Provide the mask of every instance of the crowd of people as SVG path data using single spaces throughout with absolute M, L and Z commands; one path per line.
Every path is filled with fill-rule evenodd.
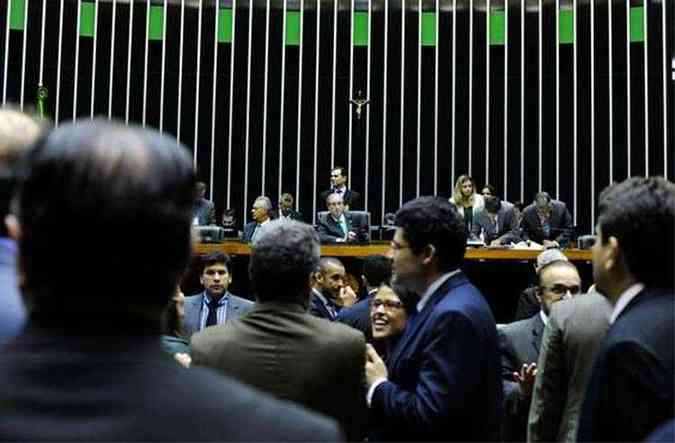
M 186 150 L 171 137 L 146 129 L 99 120 L 76 122 L 52 128 L 12 109 L 0 111 L 0 207 L 4 221 L 0 241 L 0 281 L 4 293 L 0 319 L 0 440 L 121 441 L 169 440 L 200 441 L 672 441 L 674 409 L 674 312 L 675 185 L 662 177 L 634 177 L 606 188 L 599 196 L 597 237 L 593 250 L 593 287 L 585 294 L 579 272 L 559 249 L 561 237 L 551 239 L 536 261 L 535 312 L 520 321 L 497 326 L 487 300 L 461 270 L 467 242 L 486 211 L 489 223 L 513 226 L 508 206 L 494 205 L 495 188 L 485 187 L 479 196 L 469 177 L 460 178 L 454 198 L 422 197 L 407 202 L 396 212 L 390 256 L 366 257 L 360 281 L 351 280 L 339 259 L 320 256 L 321 231 L 293 218 L 290 206 L 280 218 L 263 220 L 257 215 L 272 208 L 268 198 L 257 198 L 252 209 L 256 225 L 247 231 L 252 245 L 248 271 L 255 302 L 229 293 L 232 275 L 230 258 L 219 252 L 201 258 L 200 282 L 204 291 L 185 297 L 179 286 L 192 254 L 192 227 L 214 216 L 211 204 L 194 201 L 205 198 Z M 547 236 L 558 233 L 552 223 L 565 212 L 542 193 L 518 225 L 532 223 Z M 353 204 L 360 196 L 343 192 L 325 195 L 334 206 Z M 504 235 L 483 229 L 498 240 Z

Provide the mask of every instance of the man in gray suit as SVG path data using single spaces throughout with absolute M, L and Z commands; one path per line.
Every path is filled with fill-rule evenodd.
M 502 436 L 504 441 L 524 441 L 526 436 L 527 419 L 535 377 L 540 345 L 544 328 L 550 314 L 552 305 L 566 297 L 570 297 L 579 293 L 581 288 L 581 279 L 575 266 L 564 258 L 549 263 L 538 271 L 538 284 L 536 296 L 540 304 L 540 311 L 530 318 L 505 325 L 499 329 L 499 342 L 502 359 L 502 371 L 504 395 L 504 418 L 502 422 Z
M 612 305 L 606 298 L 594 291 L 585 295 L 559 302 L 553 307 L 543 336 L 538 364 L 538 368 L 528 420 L 528 441 L 550 442 L 548 441 L 572 442 L 576 441 L 579 415 L 596 352 L 609 327 L 609 321 L 612 311 Z
M 215 224 L 215 211 L 213 202 L 210 201 L 205 198 L 206 186 L 205 182 L 196 182 L 195 185 L 193 211 L 193 225 L 200 226 L 211 225 Z
M 227 291 L 232 279 L 230 271 L 230 261 L 228 256 L 220 252 L 217 252 L 202 258 L 202 271 L 200 277 L 200 282 L 205 289 L 202 293 L 186 297 L 185 302 L 185 309 L 184 330 L 188 337 L 204 328 L 220 324 L 243 315 L 252 308 L 253 302 L 236 296 Z
M 513 204 L 502 200 L 496 196 L 489 196 L 485 198 L 485 204 L 484 208 L 476 213 L 472 225 L 472 237 L 479 238 L 482 232 L 485 244 L 491 246 L 496 246 L 519 242 L 518 227 L 518 217 L 517 212 Z
M 192 337 L 193 364 L 215 368 L 244 382 L 283 399 L 292 401 L 337 420 L 341 425 L 349 440 L 361 440 L 364 436 L 365 394 L 362 382 L 364 378 L 365 342 L 363 334 L 345 325 L 312 316 L 306 312 L 310 290 L 309 279 L 318 262 L 320 250 L 317 237 L 311 226 L 291 220 L 276 220 L 264 226 L 252 248 L 249 269 L 250 280 L 256 291 L 257 302 L 252 311 L 237 320 L 211 328 Z

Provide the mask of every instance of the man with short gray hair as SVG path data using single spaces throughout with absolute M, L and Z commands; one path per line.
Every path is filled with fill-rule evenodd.
M 193 364 L 215 368 L 244 382 L 283 399 L 290 400 L 335 419 L 341 424 L 349 440 L 361 440 L 364 436 L 365 396 L 361 382 L 364 376 L 365 341 L 363 334 L 345 325 L 318 318 L 306 313 L 310 291 L 310 276 L 318 264 L 320 249 L 317 236 L 311 226 L 291 220 L 276 220 L 263 226 L 252 245 L 249 274 L 257 302 L 248 314 L 231 322 L 209 328 L 192 337 Z
M 255 241 L 261 227 L 269 222 L 271 218 L 270 213 L 272 206 L 271 200 L 265 196 L 259 196 L 255 200 L 251 210 L 252 221 L 245 225 L 242 241 L 247 242 L 251 242 Z

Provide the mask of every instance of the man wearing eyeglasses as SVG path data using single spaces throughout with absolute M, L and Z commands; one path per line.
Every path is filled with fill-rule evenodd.
M 539 312 L 529 318 L 511 323 L 499 328 L 499 341 L 502 363 L 502 371 L 504 394 L 504 419 L 502 423 L 502 441 L 525 441 L 528 415 L 537 368 L 537 362 L 544 329 L 553 304 L 561 300 L 571 298 L 581 292 L 581 279 L 576 266 L 567 260 L 564 255 L 559 254 L 557 259 L 549 262 L 537 269 L 538 283 L 536 290 L 536 296 L 540 306 Z

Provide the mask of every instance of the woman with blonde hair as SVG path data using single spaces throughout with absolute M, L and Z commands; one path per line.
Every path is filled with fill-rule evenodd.
M 473 222 L 474 214 L 484 209 L 484 201 L 483 197 L 475 192 L 476 187 L 474 181 L 470 176 L 465 174 L 460 176 L 457 180 L 454 188 L 452 197 L 449 200 L 457 209 L 460 214 L 464 217 L 465 225 L 465 230 L 469 236 Z

